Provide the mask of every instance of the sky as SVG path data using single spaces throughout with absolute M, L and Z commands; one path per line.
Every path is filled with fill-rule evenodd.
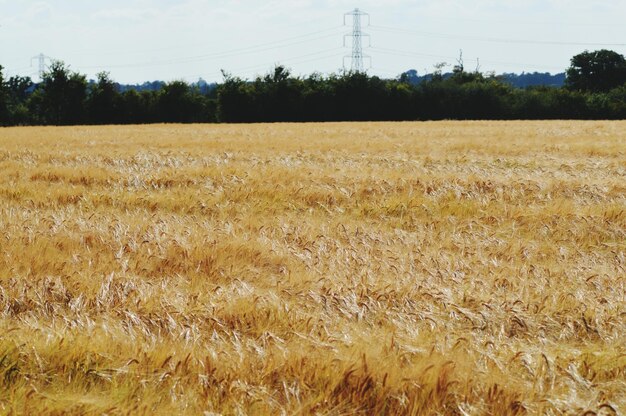
M 444 71 L 453 69 L 462 51 L 464 68 L 471 70 L 478 69 L 482 72 L 562 72 L 568 67 L 571 57 L 585 50 L 610 49 L 626 55 L 626 0 L 377 0 L 178 0 L 111 0 L 107 1 L 59 0 L 52 1 L 0 0 L 0 62 L 6 75 L 32 76 L 37 81 L 38 62 L 32 58 L 38 54 L 67 63 L 71 69 L 94 79 L 99 72 L 107 71 L 115 81 L 123 83 L 140 83 L 154 80 L 194 82 L 201 78 L 209 82 L 222 81 L 222 70 L 239 77 L 250 79 L 268 72 L 277 64 L 285 65 L 295 75 L 336 73 L 351 66 L 352 38 L 343 36 L 352 32 L 352 20 L 344 14 L 358 8 L 370 15 L 362 20 L 364 54 L 371 57 L 363 62 L 370 75 L 393 77 L 411 68 L 422 74 L 432 72 L 436 64 L 445 63 Z

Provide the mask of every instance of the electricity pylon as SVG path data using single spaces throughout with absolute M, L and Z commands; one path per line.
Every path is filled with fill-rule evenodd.
M 51 60 L 53 59 L 47 56 L 46 56 L 42 53 L 38 55 L 31 58 L 31 67 L 33 59 L 38 61 L 38 75 L 41 82 L 43 79 L 43 75 L 47 68 L 46 61 L 47 60 Z
M 363 49 L 362 40 L 365 36 L 369 38 L 369 34 L 363 33 L 361 26 L 363 16 L 367 17 L 367 25 L 371 24 L 369 14 L 364 12 L 357 8 L 351 12 L 344 14 L 344 25 L 346 25 L 347 16 L 351 16 L 353 29 L 352 33 L 344 35 L 344 47 L 346 37 L 352 37 L 352 55 L 344 57 L 344 68 L 345 66 L 345 58 L 352 58 L 351 69 L 352 72 L 365 72 L 364 63 L 363 65 L 364 58 L 371 61 L 371 57 L 363 54 Z

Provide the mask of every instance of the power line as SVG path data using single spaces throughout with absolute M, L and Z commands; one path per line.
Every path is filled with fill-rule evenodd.
M 258 75 L 258 71 L 261 70 L 270 68 L 274 65 L 285 63 L 284 64 L 294 65 L 330 59 L 335 59 L 343 55 L 341 53 L 336 53 L 309 59 L 296 60 L 296 61 L 289 60 L 279 61 L 280 63 L 275 62 L 266 64 L 263 68 L 259 67 L 252 71 L 248 72 L 252 79 L 255 75 Z
M 378 47 L 373 47 L 370 49 L 374 52 L 384 53 L 392 55 L 410 57 L 426 57 L 442 59 L 456 59 L 455 57 L 440 55 L 422 53 L 410 51 L 406 51 L 394 49 Z
M 386 68 L 382 68 L 377 66 L 370 68 L 374 71 L 379 74 L 382 74 L 386 76 L 396 77 L 400 74 L 395 70 L 393 70 Z
M 230 51 L 199 55 L 181 58 L 158 61 L 144 62 L 140 63 L 102 66 L 87 66 L 81 68 L 85 69 L 120 68 L 130 68 L 155 66 L 199 62 L 210 59 L 216 59 L 225 58 L 253 53 L 263 52 L 306 43 L 317 40 L 335 37 L 335 33 L 293 42 L 286 40 L 278 41 L 242 48 L 230 50 Z M 302 36 L 291 38 L 294 39 L 302 38 Z M 274 46 L 267 46 L 269 45 L 276 45 Z
M 243 51 L 255 48 L 281 44 L 300 39 L 303 39 L 329 32 L 337 33 L 343 26 L 334 26 L 332 27 L 286 38 L 240 48 L 232 49 L 227 52 L 218 52 L 215 54 Z M 103 51 L 84 53 L 71 53 L 72 55 L 81 56 L 91 56 L 98 55 L 96 56 L 122 54 L 132 54 L 156 52 L 162 52 L 170 50 L 179 50 L 183 47 L 191 47 L 196 48 L 199 46 L 206 46 L 206 42 L 201 44 L 189 44 L 166 47 L 147 49 L 138 49 L 131 51 L 117 51 L 101 52 Z
M 449 56 L 428 54 L 416 52 L 386 48 L 374 47 L 370 49 L 374 52 L 397 56 L 408 57 L 427 57 L 441 59 L 456 59 L 459 57 Z M 518 63 L 498 61 L 480 59 L 480 62 L 484 63 L 518 67 L 521 66 L 531 66 L 536 68 L 549 69 L 557 69 L 556 67 L 550 66 L 533 64 L 523 63 Z M 471 60 L 475 60 L 478 58 L 467 58 Z
M 624 23 L 578 23 L 562 21 L 563 20 L 555 21 L 531 21 L 511 20 L 497 19 L 497 20 L 456 17 L 444 16 L 432 16 L 431 19 L 464 21 L 466 22 L 485 23 L 492 23 L 503 24 L 508 26 L 512 25 L 535 26 L 557 26 L 561 27 L 565 26 L 574 27 L 624 27 Z
M 362 27 L 366 16 L 367 26 L 376 31 L 402 35 L 410 34 L 419 36 L 449 39 L 459 39 L 469 41 L 541 45 L 574 46 L 626 46 L 626 43 L 567 42 L 544 40 L 511 39 L 492 37 L 469 36 L 445 33 L 423 31 L 398 27 L 370 25 L 370 15 L 357 8 L 352 11 L 344 14 L 344 26 L 346 26 L 348 15 L 351 19 L 352 33 L 344 35 L 344 48 L 348 37 L 352 38 L 352 55 L 345 56 L 352 59 L 351 68 L 352 72 L 365 72 L 364 59 L 370 59 L 371 68 L 371 57 L 363 53 L 363 38 L 369 38 L 369 34 L 363 32 Z M 81 69 L 105 69 L 151 67 L 166 65 L 186 64 L 213 59 L 217 60 L 232 57 L 269 51 L 307 43 L 336 36 L 342 25 L 329 28 L 270 42 L 224 51 L 169 59 L 114 65 L 92 66 L 85 66 Z M 430 54 L 380 47 L 372 48 L 370 43 L 370 47 L 373 52 L 395 56 L 410 57 L 427 57 L 441 59 L 456 59 L 456 57 Z M 333 50 L 324 50 L 286 60 L 289 61 L 306 58 L 305 62 L 326 59 L 335 55 L 319 56 Z M 39 63 L 39 76 L 41 79 L 46 68 L 45 59 L 51 59 L 41 54 L 31 59 L 37 59 Z M 513 66 L 522 66 L 528 64 L 484 60 L 480 60 L 485 63 Z M 556 67 L 541 65 L 532 65 L 537 68 L 548 68 L 553 69 Z M 164 51 L 172 48 L 159 48 L 145 51 Z M 243 68 L 262 68 L 269 64 Z M 98 50 L 97 55 L 103 54 Z
M 370 27 L 374 30 L 390 33 L 405 34 L 413 34 L 426 37 L 449 39 L 459 39 L 471 41 L 514 44 L 552 45 L 561 46 L 599 46 L 622 47 L 626 46 L 626 43 L 585 42 L 548 41 L 538 40 L 510 39 L 501 38 L 483 37 L 469 36 L 441 33 L 420 31 L 408 29 L 371 25 Z
M 5 71 L 8 73 L 14 73 L 16 74 L 22 71 L 28 70 L 28 69 L 32 68 L 32 64 L 31 66 L 29 66 L 18 68 L 5 68 Z
M 329 50 L 313 53 L 284 59 L 279 61 L 269 62 L 265 64 L 246 67 L 244 68 L 240 68 L 239 71 L 243 71 L 252 70 L 270 67 L 272 65 L 277 65 L 278 62 L 283 63 L 296 64 L 309 62 L 336 57 L 341 55 L 338 51 L 343 51 L 343 48 L 337 48 Z M 327 53 L 321 57 L 316 55 L 324 54 L 322 53 Z M 318 56 L 315 59 L 311 57 Z M 329 54 L 326 52 L 334 52 Z
M 268 68 L 269 67 L 280 63 L 297 64 L 322 60 L 341 56 L 342 54 L 337 52 L 343 51 L 342 46 L 337 48 L 329 49 L 289 58 L 277 61 L 269 62 L 262 64 L 237 68 L 233 69 L 234 71 L 243 72 L 251 71 Z M 221 75 L 221 71 L 217 71 L 215 72 L 192 76 L 183 77 L 187 79 L 193 78 L 218 76 Z M 317 56 L 323 54 L 323 56 Z
M 428 17 L 428 19 L 437 20 L 460 21 L 480 23 L 503 24 L 508 26 L 513 25 L 542 26 L 557 26 L 561 27 L 565 26 L 574 27 L 623 27 L 623 24 L 615 23 L 578 23 L 559 20 L 560 21 L 533 21 L 507 20 L 499 19 L 495 20 L 491 19 L 465 18 L 461 17 L 439 16 L 432 15 Z

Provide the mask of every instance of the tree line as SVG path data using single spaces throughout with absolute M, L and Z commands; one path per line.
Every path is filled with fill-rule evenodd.
M 498 79 L 507 83 L 516 88 L 524 88 L 538 86 L 542 86 L 561 87 L 565 85 L 566 74 L 564 72 L 553 74 L 546 72 L 543 73 L 537 72 L 528 73 L 523 71 L 521 74 L 511 73 L 504 73 L 499 75 Z M 412 84 L 418 84 L 432 79 L 433 74 L 429 74 L 419 75 L 417 71 L 412 69 L 402 73 L 403 80 Z M 449 72 L 443 75 L 445 79 L 454 75 L 454 74 Z
M 284 66 L 278 66 L 269 73 L 250 81 L 224 73 L 224 81 L 215 88 L 203 88 L 180 81 L 164 83 L 157 89 L 138 90 L 121 88 L 107 73 L 99 73 L 95 82 L 88 82 L 85 75 L 73 71 L 63 62 L 53 62 L 38 85 L 27 77 L 15 76 L 5 79 L 0 65 L 0 125 L 142 124 L 147 123 L 324 121 L 478 119 L 626 119 L 626 60 L 623 55 L 607 50 L 590 52 L 586 51 L 572 58 L 563 87 L 540 86 L 521 89 L 514 87 L 502 77 L 465 71 L 461 65 L 455 67 L 452 73 L 443 75 L 439 69 L 415 84 L 408 72 L 395 79 L 384 79 L 358 72 L 351 72 L 326 76 L 315 74 L 305 77 L 294 76 Z

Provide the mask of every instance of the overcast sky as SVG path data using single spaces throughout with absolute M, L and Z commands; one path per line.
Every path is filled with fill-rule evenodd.
M 421 74 L 432 71 L 435 64 L 442 62 L 454 64 L 462 48 L 466 68 L 475 70 L 478 58 L 481 72 L 563 72 L 572 56 L 584 50 L 607 48 L 626 55 L 626 0 L 395 0 L 385 1 L 363 0 L 230 0 L 111 0 L 107 1 L 59 0 L 52 1 L 0 0 L 0 63 L 8 75 L 31 75 L 36 78 L 37 64 L 30 58 L 40 53 L 65 62 L 74 70 L 93 78 L 97 72 L 108 71 L 117 82 L 132 83 L 158 79 L 195 81 L 201 77 L 210 82 L 221 80 L 220 68 L 247 79 L 266 72 L 278 63 L 286 65 L 296 74 L 338 72 L 344 65 L 344 55 L 351 55 L 351 41 L 348 37 L 344 48 L 343 34 L 352 31 L 350 26 L 343 26 L 345 13 L 357 7 L 371 14 L 371 26 L 362 29 L 371 35 L 371 42 L 364 40 L 365 52 L 372 59 L 365 62 L 370 74 L 392 77 L 408 69 L 415 69 Z

